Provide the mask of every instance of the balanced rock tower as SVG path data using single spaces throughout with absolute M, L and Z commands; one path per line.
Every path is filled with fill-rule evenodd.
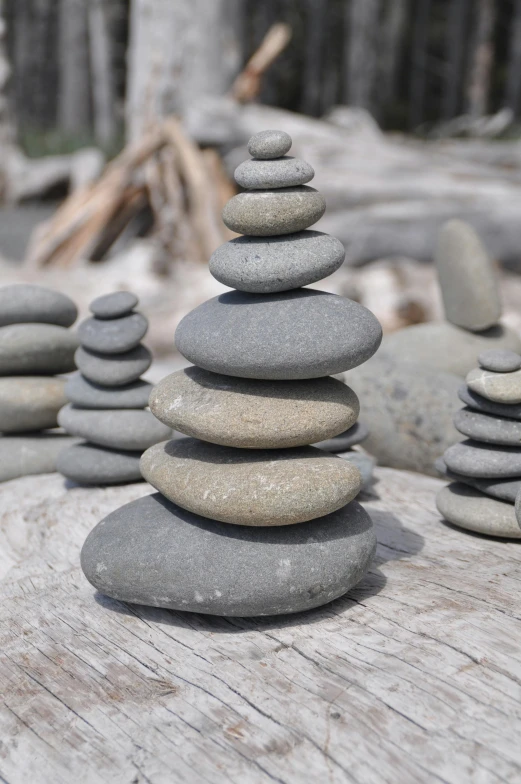
M 449 522 L 470 530 L 495 536 L 521 538 L 521 525 L 516 517 L 514 505 L 521 489 L 521 355 L 511 351 L 490 350 L 478 356 L 479 367 L 469 372 L 464 385 L 460 388 L 459 395 L 465 406 L 454 414 L 454 425 L 467 439 L 448 448 L 437 464 L 439 472 L 451 479 L 453 483 L 442 489 L 437 496 L 437 509 Z
M 75 360 L 80 372 L 72 376 L 67 383 L 65 393 L 69 401 L 59 413 L 58 422 L 68 433 L 86 440 L 63 451 L 58 458 L 57 467 L 64 476 L 79 484 L 92 485 L 122 484 L 141 480 L 139 461 L 144 450 L 171 435 L 171 430 L 156 419 L 146 408 L 152 385 L 140 378 L 151 364 L 152 354 L 141 342 L 148 328 L 147 318 L 134 310 L 139 299 L 131 292 L 118 292 L 97 298 L 89 305 L 93 316 L 80 324 L 78 334 L 81 344 L 76 353 Z
M 210 260 L 211 274 L 234 290 L 210 300 L 189 313 L 179 324 L 175 338 L 178 349 L 194 366 L 170 375 L 156 386 L 150 398 L 150 408 L 161 421 L 190 437 L 155 445 L 144 453 L 141 462 L 143 476 L 160 492 L 124 506 L 104 519 L 87 538 L 82 551 L 83 573 L 98 590 L 120 600 L 215 615 L 250 616 L 290 613 L 317 607 L 344 594 L 361 579 L 370 564 L 376 544 L 372 523 L 364 509 L 354 500 L 361 486 L 361 473 L 348 461 L 309 445 L 345 432 L 358 419 L 359 403 L 354 391 L 329 375 L 340 373 L 370 358 L 381 342 L 381 328 L 375 317 L 363 306 L 342 297 L 301 287 L 329 275 L 342 264 L 344 252 L 339 240 L 307 229 L 325 213 L 324 198 L 307 185 L 315 173 L 307 163 L 286 156 L 292 140 L 285 132 L 267 131 L 252 137 L 248 148 L 254 159 L 237 167 L 236 180 L 246 191 L 232 198 L 223 211 L 224 222 L 233 230 L 245 234 L 219 247 Z

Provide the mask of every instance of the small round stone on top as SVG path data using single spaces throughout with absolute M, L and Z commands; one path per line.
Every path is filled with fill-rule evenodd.
M 521 369 L 521 356 L 514 351 L 508 350 L 491 349 L 481 353 L 478 357 L 478 362 L 481 368 L 489 371 L 503 373 L 512 372 Z
M 111 319 L 120 317 L 126 315 L 132 311 L 138 303 L 138 299 L 136 295 L 130 292 L 122 291 L 101 296 L 93 300 L 89 308 L 96 318 L 103 319 Z
M 256 159 L 267 160 L 279 158 L 287 154 L 292 145 L 292 139 L 285 131 L 267 130 L 258 133 L 251 137 L 248 143 L 248 150 L 251 156 Z

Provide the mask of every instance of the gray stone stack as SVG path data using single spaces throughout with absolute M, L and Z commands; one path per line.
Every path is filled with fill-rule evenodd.
M 82 322 L 77 332 L 81 343 L 74 357 L 80 372 L 70 378 L 65 388 L 65 393 L 69 402 L 58 414 L 59 424 L 69 433 L 86 440 L 63 451 L 58 458 L 58 470 L 67 478 L 79 484 L 92 485 L 108 485 L 132 482 L 141 480 L 139 465 L 141 455 L 145 449 L 171 435 L 171 430 L 157 420 L 146 408 L 152 385 L 139 377 L 149 368 L 152 360 L 151 352 L 140 342 L 148 328 L 147 318 L 134 310 L 139 301 L 133 293 L 118 292 L 95 299 L 89 307 L 94 316 Z
M 189 611 L 232 616 L 268 615 L 295 612 L 322 605 L 344 594 L 364 576 L 374 552 L 375 537 L 370 517 L 355 500 L 363 481 L 355 465 L 309 444 L 334 437 L 356 424 L 360 404 L 353 390 L 331 377 L 367 360 L 378 349 L 382 331 L 376 318 L 361 305 L 338 296 L 301 287 L 327 276 L 342 264 L 345 250 L 337 239 L 306 229 L 321 217 L 326 207 L 321 194 L 305 185 L 314 175 L 309 164 L 286 156 L 292 141 L 284 132 L 269 131 L 253 136 L 248 147 L 254 159 L 239 166 L 235 179 L 246 191 L 232 198 L 223 211 L 223 220 L 232 230 L 246 234 L 219 247 L 210 260 L 210 270 L 217 279 L 235 289 L 201 305 L 181 320 L 175 335 L 177 348 L 195 366 L 172 374 L 155 387 L 150 399 L 151 410 L 164 423 L 190 437 L 155 445 L 144 453 L 141 462 L 143 476 L 160 492 L 127 505 L 106 518 L 89 536 L 82 551 L 82 567 L 88 579 L 100 591 L 120 600 Z
M 495 536 L 521 538 L 521 528 L 516 517 L 514 505 L 521 488 L 521 356 L 511 351 L 490 350 L 478 356 L 479 367 L 469 372 L 464 385 L 460 388 L 459 395 L 465 406 L 454 415 L 454 425 L 467 439 L 448 448 L 437 464 L 438 470 L 454 482 L 442 489 L 437 497 L 437 505 L 440 512 L 448 521 L 470 530 Z
M 65 380 L 55 376 L 74 370 L 74 354 L 78 344 L 76 336 L 69 328 L 77 318 L 77 309 L 73 301 L 65 295 L 44 287 L 28 284 L 16 284 L 0 288 L 0 482 L 31 474 L 55 472 L 57 454 L 73 440 L 52 430 L 58 426 L 57 415 L 66 400 L 64 392 Z

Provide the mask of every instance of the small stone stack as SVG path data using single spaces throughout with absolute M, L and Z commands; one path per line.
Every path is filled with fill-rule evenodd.
M 516 518 L 514 504 L 521 488 L 521 355 L 511 351 L 491 350 L 478 355 L 479 368 L 469 371 L 464 385 L 460 388 L 459 395 L 465 406 L 454 415 L 454 426 L 468 439 L 449 447 L 437 464 L 438 471 L 454 481 L 438 493 L 437 505 L 440 512 L 448 521 L 470 530 L 495 536 L 521 538 L 521 528 Z
M 150 398 L 151 410 L 160 420 L 190 437 L 153 446 L 141 458 L 143 476 L 160 492 L 127 505 L 106 518 L 89 536 L 82 551 L 82 567 L 88 579 L 100 592 L 130 602 L 218 615 L 245 616 L 291 613 L 319 606 L 344 594 L 364 576 L 374 553 L 375 537 L 371 520 L 355 499 L 361 487 L 361 474 L 353 464 L 309 445 L 340 434 L 355 424 L 360 406 L 354 391 L 331 376 L 366 361 L 378 349 L 382 331 L 376 318 L 362 305 L 338 296 L 300 287 L 333 273 L 342 263 L 345 253 L 339 240 L 308 229 L 326 210 L 322 195 L 305 185 L 315 173 L 307 163 L 286 156 L 292 141 L 284 132 L 268 131 L 252 137 L 248 148 L 254 159 L 237 167 L 236 180 L 247 192 L 234 196 L 224 209 L 223 220 L 230 229 L 246 234 L 219 247 L 210 260 L 210 271 L 221 283 L 236 288 L 193 309 L 179 324 L 175 337 L 178 350 L 196 366 L 171 374 L 156 387 Z
M 52 430 L 58 426 L 57 414 L 66 401 L 64 392 L 65 380 L 55 376 L 74 370 L 74 354 L 78 345 L 76 336 L 69 328 L 77 318 L 77 309 L 73 301 L 65 295 L 44 287 L 28 284 L 16 284 L 0 288 L 0 434 L 0 482 L 31 474 L 54 472 L 58 453 L 73 440 Z
M 149 368 L 152 360 L 151 352 L 140 342 L 148 328 L 147 318 L 134 310 L 139 301 L 133 293 L 119 292 L 96 298 L 89 307 L 94 316 L 82 322 L 78 330 L 80 342 L 75 358 L 79 372 L 70 378 L 64 391 L 70 403 L 62 408 L 58 417 L 59 424 L 69 433 L 87 440 L 60 453 L 57 469 L 67 478 L 79 484 L 90 485 L 108 485 L 132 482 L 141 480 L 139 463 L 142 452 L 152 445 L 170 436 L 171 430 L 158 421 L 146 408 L 152 385 L 139 377 Z

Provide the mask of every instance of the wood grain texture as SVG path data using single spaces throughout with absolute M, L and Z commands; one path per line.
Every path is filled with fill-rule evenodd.
M 130 606 L 96 596 L 78 568 L 78 551 L 88 530 L 111 509 L 151 491 L 147 484 L 99 490 L 66 489 L 62 478 L 55 475 L 14 480 L 0 487 L 1 576 L 0 597 L 0 780 L 10 784 L 80 782 L 125 784 L 195 782 L 368 784 L 434 782 L 493 784 L 521 780 L 521 625 L 519 621 L 520 545 L 464 533 L 441 522 L 433 502 L 440 480 L 379 468 L 373 494 L 363 499 L 375 522 L 379 543 L 376 562 L 368 576 L 349 596 L 305 615 L 270 619 L 222 619 Z

